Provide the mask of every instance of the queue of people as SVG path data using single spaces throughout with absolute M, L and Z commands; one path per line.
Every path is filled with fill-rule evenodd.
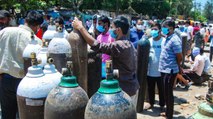
M 72 24 L 73 28 L 79 31 L 92 50 L 98 53 L 102 53 L 102 64 L 103 68 L 106 60 L 111 59 L 113 62 L 113 67 L 119 70 L 119 76 L 118 80 L 121 88 L 130 96 L 135 106 L 137 105 L 138 93 L 139 88 L 140 88 L 136 73 L 137 66 L 136 62 L 137 56 L 137 42 L 145 37 L 150 43 L 150 50 L 147 76 L 149 100 L 149 105 L 145 108 L 148 109 L 153 108 L 155 103 L 155 85 L 157 84 L 159 95 L 159 103 L 161 111 L 160 115 L 168 119 L 173 119 L 174 103 L 173 86 L 177 77 L 179 76 L 183 76 L 183 80 L 189 80 L 195 83 L 197 82 L 193 79 L 201 76 L 204 71 L 206 72 L 210 69 L 208 57 L 203 54 L 203 49 L 205 45 L 204 39 L 206 31 L 204 28 L 205 33 L 202 32 L 203 27 L 192 27 L 189 21 L 186 22 L 184 26 L 175 22 L 174 20 L 164 20 L 161 24 L 156 22 L 157 21 L 149 22 L 149 26 L 144 26 L 143 20 L 137 20 L 136 24 L 131 28 L 130 22 L 125 16 L 117 16 L 114 20 L 110 21 L 106 15 L 94 15 L 93 20 L 92 28 L 85 28 L 82 22 L 76 18 L 73 20 Z M 9 27 L 10 22 L 8 12 L 6 11 L 0 11 L 0 80 L 0 99 L 2 111 L 2 119 L 15 119 L 17 111 L 16 91 L 19 83 L 24 76 L 23 67 L 23 61 L 22 54 L 24 49 L 29 42 L 32 33 L 35 35 L 43 22 L 43 16 L 37 12 L 33 11 L 29 12 L 25 20 L 25 24 L 17 27 Z M 191 54 L 194 59 L 192 70 L 183 70 L 181 63 L 183 58 L 182 53 L 182 38 L 175 32 L 176 30 L 187 33 L 187 59 Z M 61 30 L 58 28 L 64 28 L 64 24 L 63 18 L 59 17 L 55 21 L 56 30 Z M 213 38 L 210 32 L 209 38 L 211 41 L 210 59 L 211 61 L 213 50 Z M 65 37 L 69 34 L 63 30 Z M 196 49 L 192 50 L 195 42 Z M 35 36 L 39 43 L 41 40 Z M 51 26 L 51 22 L 47 22 Z M 102 73 L 102 77 L 104 77 L 104 73 Z

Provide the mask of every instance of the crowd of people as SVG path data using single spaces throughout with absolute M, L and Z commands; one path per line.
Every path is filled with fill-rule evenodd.
M 142 39 L 149 40 L 150 44 L 149 59 L 147 77 L 149 104 L 144 108 L 148 109 L 153 108 L 155 103 L 155 86 L 157 83 L 159 98 L 159 104 L 162 113 L 160 115 L 166 118 L 173 119 L 174 101 L 173 91 L 174 85 L 183 83 L 186 89 L 188 89 L 192 83 L 197 84 L 203 83 L 202 74 L 210 72 L 213 50 L 213 26 L 200 23 L 196 23 L 192 24 L 190 21 L 178 22 L 174 19 L 167 19 L 159 23 L 158 20 L 145 20 L 139 19 L 135 22 L 131 22 L 125 16 L 119 16 L 112 20 L 111 21 L 107 15 L 93 15 L 92 22 L 89 26 L 85 27 L 81 21 L 75 18 L 72 23 L 73 28 L 79 31 L 92 50 L 98 53 L 102 53 L 102 66 L 105 67 L 105 61 L 111 59 L 113 62 L 113 67 L 119 70 L 119 78 L 118 78 L 120 86 L 132 99 L 135 106 L 137 105 L 138 91 L 140 87 L 138 81 L 136 73 L 137 65 L 137 50 L 138 41 Z M 66 37 L 68 33 L 65 29 L 63 17 L 52 18 L 48 18 L 35 11 L 30 11 L 25 19 L 24 25 L 10 27 L 10 15 L 8 11 L 4 10 L 0 10 L 0 80 L 0 99 L 3 119 L 15 119 L 17 111 L 16 93 L 18 84 L 24 76 L 23 67 L 23 62 L 22 54 L 24 49 L 30 41 L 32 32 L 40 43 L 44 33 L 49 28 L 55 25 L 56 26 L 55 30 L 59 30 L 61 27 Z M 183 51 L 186 52 L 186 62 L 190 63 L 191 67 L 187 68 L 180 65 L 183 60 Z M 187 34 L 187 45 L 185 51 L 182 48 L 182 39 L 181 34 Z M 204 52 L 204 48 L 208 41 L 210 44 L 210 57 L 207 57 Z M 102 78 L 106 77 L 104 68 L 102 70 Z

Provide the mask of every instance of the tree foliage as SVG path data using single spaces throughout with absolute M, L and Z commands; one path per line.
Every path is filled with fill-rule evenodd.
M 143 0 L 145 1 L 138 0 L 134 0 L 131 5 L 132 5 L 133 9 L 135 9 L 136 12 L 141 13 L 144 15 L 146 15 L 153 16 L 151 15 L 158 16 L 159 18 L 166 17 L 168 14 L 168 12 L 170 8 L 169 3 L 165 0 Z
M 204 16 L 209 20 L 213 20 L 213 3 L 210 3 L 208 0 L 206 4 L 205 3 L 204 12 Z
M 53 8 L 54 5 L 57 4 L 61 5 L 63 7 L 75 10 L 76 11 L 87 9 L 96 10 L 104 10 L 116 12 L 118 11 L 121 13 L 132 13 L 136 11 L 138 13 L 143 15 L 156 16 L 159 18 L 164 18 L 167 16 L 173 16 L 182 15 L 187 17 L 191 15 L 195 19 L 195 15 L 198 16 L 195 10 L 192 14 L 193 2 L 193 0 L 0 0 L 0 7 L 8 10 L 13 7 L 21 9 L 21 11 L 25 12 L 26 11 L 35 9 L 46 10 L 49 8 Z M 213 16 L 212 11 L 213 8 L 211 3 L 207 1 L 204 12 L 206 17 L 208 17 L 208 19 L 212 19 L 211 16 Z

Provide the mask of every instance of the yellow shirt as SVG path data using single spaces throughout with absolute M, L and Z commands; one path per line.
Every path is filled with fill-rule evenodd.
M 23 25 L 18 26 L 20 27 L 8 27 L 0 31 L 0 74 L 5 73 L 17 78 L 23 78 L 24 76 L 24 60 L 22 57 L 23 52 L 25 48 L 31 40 L 31 33 L 33 32 L 30 27 Z M 37 40 L 39 44 L 42 44 L 41 40 L 37 37 L 35 35 L 35 40 Z

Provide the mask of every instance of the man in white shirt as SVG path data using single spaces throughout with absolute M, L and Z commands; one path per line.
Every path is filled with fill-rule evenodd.
M 0 10 L 0 30 L 1 30 L 6 27 L 8 27 L 11 19 L 10 17 L 10 13 L 8 11 L 4 10 Z
M 201 55 L 203 55 L 203 49 L 201 49 L 196 47 L 194 48 L 193 49 L 192 53 L 195 58 L 194 63 L 191 69 L 189 70 L 185 69 L 184 72 L 184 74 L 187 76 L 182 75 L 187 79 L 188 78 L 194 82 L 194 84 L 200 84 L 204 81 L 203 80 L 201 77 L 202 74 L 204 69 L 205 63 L 205 58 Z
M 43 19 L 42 15 L 35 11 L 30 11 L 25 19 L 25 24 L 18 27 L 7 27 L 0 31 L 0 99 L 2 114 L 2 119 L 16 119 L 16 115 L 18 110 L 17 103 L 16 94 L 17 88 L 21 80 L 25 75 L 24 68 L 24 60 L 22 57 L 23 52 L 28 43 L 30 42 L 32 33 L 34 34 L 35 40 L 36 40 L 41 43 L 41 40 L 36 37 L 35 34 L 39 28 L 43 21 Z

